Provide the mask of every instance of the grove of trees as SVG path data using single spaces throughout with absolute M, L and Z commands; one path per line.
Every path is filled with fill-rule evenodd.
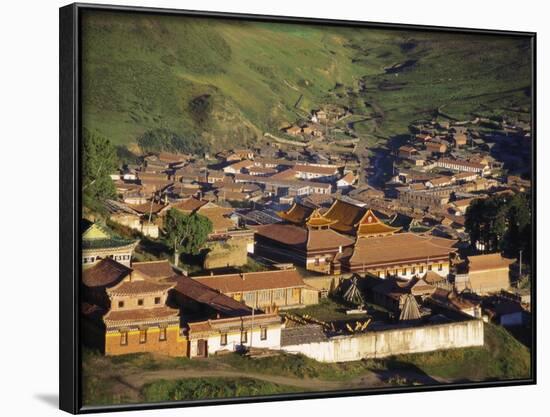
M 531 233 L 532 219 L 530 205 L 530 195 L 523 193 L 519 193 L 512 196 L 506 195 L 493 196 L 486 199 L 477 199 L 471 203 L 466 212 L 465 227 L 470 236 L 471 245 L 475 248 L 482 248 L 483 252 L 503 251 L 507 255 L 513 257 L 519 257 L 519 250 L 523 251 L 523 260 L 528 263 L 531 252 Z

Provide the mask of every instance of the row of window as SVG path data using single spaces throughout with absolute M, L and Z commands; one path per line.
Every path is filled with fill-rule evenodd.
M 392 271 L 395 276 L 399 275 L 399 269 L 396 269 L 393 271 L 386 270 L 384 274 L 386 276 L 392 275 Z M 401 275 L 407 275 L 408 271 L 408 268 L 405 268 L 401 269 Z M 418 268 L 418 273 L 423 275 L 424 271 L 424 267 L 423 265 Z M 437 265 L 437 270 L 442 272 L 443 268 L 443 264 L 441 263 Z M 411 268 L 411 273 L 412 275 L 416 274 L 417 270 L 416 266 Z M 432 271 L 434 265 L 429 264 L 431 265 L 426 266 L 428 271 Z M 378 277 L 382 277 L 382 271 L 378 271 L 377 273 Z
M 154 304 L 157 305 L 161 303 L 161 297 L 155 297 L 154 300 Z M 144 304 L 144 299 L 138 299 L 137 301 L 137 305 L 139 306 L 143 306 Z M 121 300 L 122 301 L 118 301 L 118 308 L 122 308 L 125 306 L 125 302 Z
M 120 339 L 120 346 L 124 346 L 128 345 L 128 332 L 126 331 L 121 331 L 120 334 L 121 338 Z M 139 339 L 139 344 L 143 344 L 147 343 L 147 329 L 142 329 L 140 330 Z M 163 342 L 167 340 L 167 329 L 163 327 L 159 329 L 159 342 Z
M 116 261 L 123 261 L 130 260 L 131 255 L 108 255 L 107 258 L 110 258 Z M 102 259 L 104 259 L 102 257 L 98 256 L 92 256 L 90 257 L 84 257 L 83 259 L 83 263 L 93 263 Z
M 261 326 L 260 331 L 260 340 L 265 341 L 263 340 L 267 340 L 267 328 Z M 248 342 L 248 333 L 247 331 L 243 331 L 242 333 L 241 331 L 241 337 L 240 341 L 242 345 Z M 223 346 L 227 345 L 227 333 L 222 333 L 220 336 L 220 345 Z

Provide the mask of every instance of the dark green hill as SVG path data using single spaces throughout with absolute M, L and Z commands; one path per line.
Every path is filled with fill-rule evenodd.
M 255 142 L 266 132 L 276 133 L 281 127 L 306 116 L 311 109 L 330 103 L 347 105 L 364 118 L 375 118 L 354 125 L 359 134 L 375 133 L 382 137 L 405 132 L 410 121 L 431 115 L 435 109 L 443 105 L 445 112 L 459 119 L 474 111 L 486 112 L 512 106 L 529 106 L 526 90 L 530 84 L 529 44 L 517 39 L 429 33 L 229 21 L 165 16 L 131 15 L 94 12 L 83 18 L 83 83 L 84 125 L 89 129 L 98 131 L 116 144 L 132 145 L 140 134 L 155 128 L 165 128 L 185 137 L 196 136 L 208 142 L 214 150 Z

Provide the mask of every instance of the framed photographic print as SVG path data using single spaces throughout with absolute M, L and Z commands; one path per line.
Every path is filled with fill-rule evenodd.
M 73 413 L 313 398 L 535 383 L 536 266 L 535 261 L 535 33 L 529 33 L 128 7 L 72 4 L 60 9 L 60 185 L 60 408 Z

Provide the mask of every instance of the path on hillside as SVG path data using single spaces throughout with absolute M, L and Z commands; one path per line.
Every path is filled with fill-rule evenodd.
M 435 378 L 410 370 L 388 370 L 380 372 L 368 371 L 357 377 L 347 380 L 329 380 L 314 378 L 304 378 L 264 374 L 229 369 L 225 370 L 191 369 L 167 369 L 126 374 L 119 377 L 119 382 L 139 392 L 145 384 L 160 380 L 171 380 L 178 379 L 216 377 L 225 378 L 248 378 L 260 380 L 276 384 L 301 388 L 307 391 L 324 391 L 359 388 L 374 388 L 387 385 L 387 380 L 393 376 L 399 376 L 421 384 L 433 384 L 451 382 L 439 378 Z

